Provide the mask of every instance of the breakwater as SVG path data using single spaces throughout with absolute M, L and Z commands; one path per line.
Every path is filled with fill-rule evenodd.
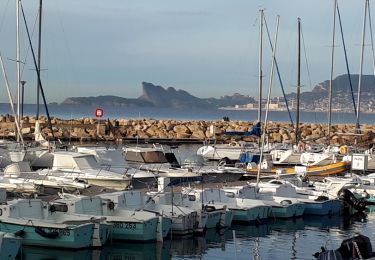
M 47 139 L 54 137 L 64 141 L 68 140 L 85 142 L 100 141 L 131 141 L 136 139 L 149 141 L 156 140 L 160 141 L 165 140 L 184 142 L 200 142 L 210 139 L 215 139 L 220 142 L 223 142 L 235 139 L 240 139 L 241 137 L 224 135 L 225 132 L 232 131 L 249 131 L 253 126 L 255 122 L 241 121 L 230 121 L 218 120 L 214 121 L 192 120 L 180 120 L 132 119 L 115 119 L 99 120 L 96 118 L 86 118 L 66 120 L 52 117 L 53 135 L 48 125 L 47 118 L 43 116 L 39 118 L 41 130 Z M 330 144 L 351 145 L 356 141 L 360 145 L 367 146 L 375 141 L 375 125 L 361 125 L 361 135 L 354 135 L 355 131 L 355 124 L 336 124 L 331 126 Z M 289 123 L 277 122 L 269 122 L 267 126 L 267 136 L 268 142 L 285 143 L 293 143 L 295 140 L 295 127 Z M 300 123 L 299 130 L 300 139 L 308 143 L 327 143 L 327 136 L 328 132 L 327 125 L 323 124 L 307 123 Z M 15 136 L 15 125 L 13 116 L 6 115 L 0 117 L 0 137 L 7 138 Z M 34 135 L 36 118 L 27 116 L 22 118 L 22 134 L 26 140 L 32 140 Z M 242 138 L 244 141 L 257 141 L 258 137 L 254 136 L 247 136 Z

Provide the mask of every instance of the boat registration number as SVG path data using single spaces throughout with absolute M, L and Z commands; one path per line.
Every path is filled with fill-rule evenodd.
M 52 228 L 48 228 L 48 232 L 55 232 L 59 233 L 60 236 L 70 236 L 70 230 L 68 229 L 62 229 Z
M 134 230 L 136 229 L 136 223 L 119 222 L 115 222 L 113 225 L 114 228 L 120 228 Z

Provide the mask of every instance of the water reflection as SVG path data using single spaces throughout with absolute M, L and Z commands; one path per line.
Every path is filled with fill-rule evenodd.
M 233 225 L 229 230 L 221 230 L 209 229 L 203 236 L 175 237 L 171 240 L 167 240 L 162 243 L 136 243 L 114 242 L 100 250 L 88 250 L 72 251 L 30 247 L 23 247 L 20 259 L 71 259 L 84 260 L 88 259 L 123 260 L 173 259 L 224 259 L 237 257 L 237 259 L 280 259 L 276 256 L 283 255 L 284 259 L 311 259 L 311 254 L 330 241 L 332 248 L 341 243 L 342 239 L 348 237 L 354 232 L 374 233 L 375 225 L 372 221 L 364 222 L 367 216 L 361 215 L 356 215 L 350 218 L 343 218 L 339 216 L 325 217 L 308 217 L 286 220 L 270 220 L 267 224 L 259 225 Z

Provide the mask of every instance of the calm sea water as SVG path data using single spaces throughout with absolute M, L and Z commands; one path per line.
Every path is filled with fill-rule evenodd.
M 215 109 L 205 110 L 201 110 L 187 109 L 181 110 L 166 108 L 137 108 L 115 107 L 109 107 L 103 106 L 104 114 L 103 118 L 107 119 L 124 118 L 130 118 L 134 119 L 141 118 L 168 119 L 191 120 L 220 120 L 225 116 L 232 120 L 256 121 L 257 116 L 257 111 L 253 110 L 249 111 L 232 111 Z M 97 107 L 76 105 L 48 105 L 50 116 L 66 119 L 88 117 L 94 117 L 94 112 Z M 300 117 L 300 122 L 319 123 L 327 123 L 327 113 L 323 112 L 301 112 Z M 355 123 L 356 119 L 354 113 L 332 113 L 332 123 Z M 271 111 L 269 114 L 269 121 L 288 122 L 289 118 L 288 113 L 283 111 Z M 367 114 L 363 113 L 360 117 L 360 122 L 364 124 L 372 124 L 375 120 L 375 114 Z M 24 107 L 24 115 L 36 115 L 36 105 L 26 104 Z M 0 104 L 0 114 L 11 114 L 11 110 L 9 104 Z M 41 115 L 45 115 L 45 110 L 43 106 L 40 106 Z M 295 120 L 295 115 L 292 113 L 293 120 Z
M 58 260 L 72 259 L 83 260 L 96 259 L 131 260 L 174 259 L 235 259 L 314 259 L 312 255 L 319 250 L 321 246 L 325 246 L 329 249 L 338 248 L 342 240 L 359 233 L 366 235 L 371 239 L 375 239 L 375 215 L 369 214 L 365 221 L 361 218 L 321 217 L 300 218 L 295 220 L 269 220 L 269 223 L 257 226 L 235 225 L 230 229 L 220 232 L 214 230 L 208 230 L 204 236 L 179 238 L 176 237 L 163 243 L 127 243 L 116 242 L 109 245 L 100 250 L 90 250 L 72 251 L 31 247 L 22 247 L 22 259 L 54 259 Z

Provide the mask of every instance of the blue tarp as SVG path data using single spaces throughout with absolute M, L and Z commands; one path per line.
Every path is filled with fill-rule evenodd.
M 229 135 L 234 136 L 232 135 L 245 136 L 250 136 L 254 135 L 258 137 L 262 136 L 261 135 L 261 123 L 259 122 L 257 122 L 250 131 L 242 132 L 236 131 L 224 132 L 224 135 Z

